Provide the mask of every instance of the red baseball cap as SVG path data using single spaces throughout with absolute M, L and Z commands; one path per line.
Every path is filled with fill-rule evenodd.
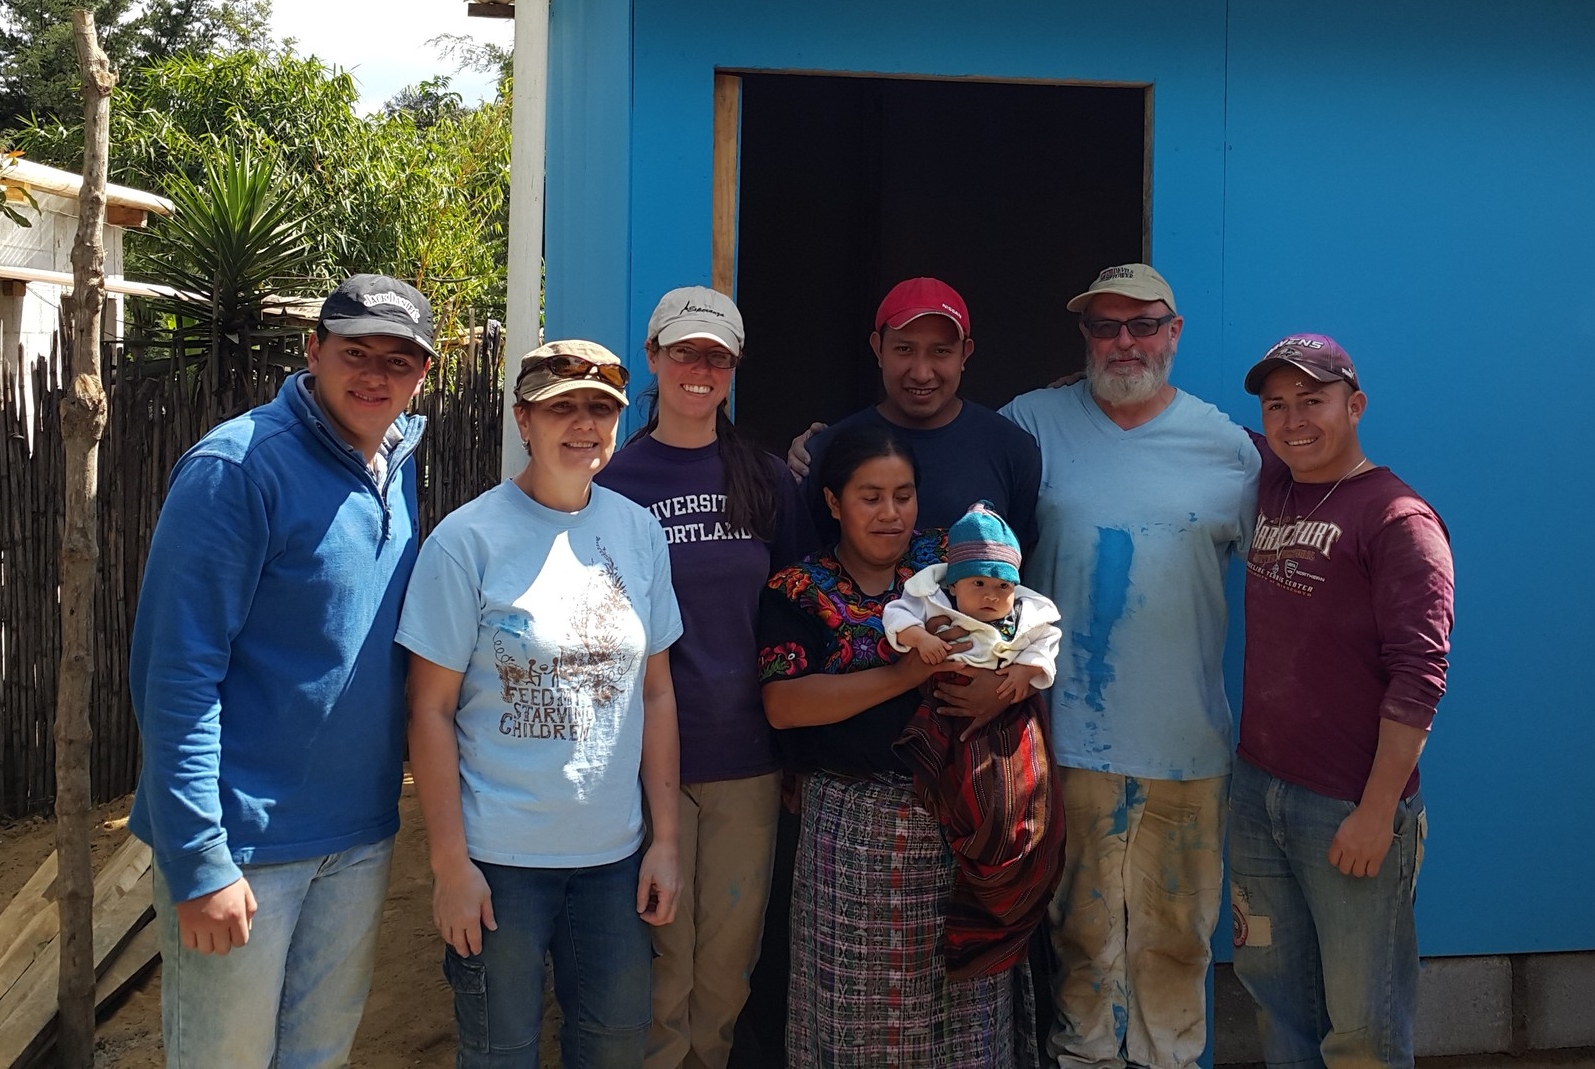
M 925 315 L 934 314 L 945 316 L 957 326 L 960 340 L 967 338 L 970 330 L 969 315 L 965 301 L 951 286 L 935 278 L 919 277 L 902 281 L 891 289 L 880 304 L 875 318 L 877 329 L 885 328 L 900 329 L 913 320 Z

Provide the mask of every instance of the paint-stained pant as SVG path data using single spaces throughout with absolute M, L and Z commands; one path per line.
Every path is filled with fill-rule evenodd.
M 1342 875 L 1327 859 L 1332 839 L 1356 803 L 1331 798 L 1276 778 L 1240 759 L 1234 773 L 1230 851 L 1236 975 L 1255 999 L 1265 1060 L 1271 1068 L 1370 1069 L 1413 1066 L 1412 1034 L 1419 963 L 1414 920 L 1414 895 L 1426 828 L 1421 791 L 1397 805 L 1392 844 L 1376 877 Z
M 1184 781 L 1159 780 L 1061 767 L 1066 819 L 1064 874 L 1048 915 L 1054 958 L 1053 997 L 1055 1014 L 1047 1046 L 1049 1056 L 1063 1069 L 1120 1069 L 1127 1065 L 1177 1069 L 1195 1065 L 1206 1046 L 1206 980 L 1211 958 L 1210 941 L 1223 900 L 1222 850 L 1229 778 L 1221 777 Z
M 683 882 L 673 922 L 653 930 L 653 1023 L 648 1040 L 644 1069 L 724 1069 L 729 1059 L 736 1022 L 749 993 L 749 979 L 758 957 L 771 878 L 780 800 L 781 772 L 754 777 L 681 786 L 679 802 L 680 825 L 678 855 Z

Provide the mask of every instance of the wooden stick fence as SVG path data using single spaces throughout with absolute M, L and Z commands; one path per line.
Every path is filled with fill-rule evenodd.
M 143 567 L 171 468 L 182 454 L 214 425 L 272 397 L 292 368 L 303 365 L 302 337 L 280 331 L 245 340 L 231 363 L 190 357 L 199 339 L 176 339 L 163 359 L 152 345 L 107 345 L 101 359 L 111 416 L 100 452 L 100 577 L 97 589 L 96 671 L 92 691 L 94 741 L 91 766 L 96 804 L 125 794 L 136 786 L 140 750 L 127 687 L 127 654 Z M 49 358 L 29 367 L 34 404 L 10 368 L 0 372 L 0 696 L 0 819 L 49 810 L 53 799 L 53 723 L 59 640 L 59 532 L 63 511 L 63 452 L 57 411 L 61 392 L 58 341 Z M 440 362 L 415 408 L 428 417 L 428 429 L 418 454 L 420 527 L 423 537 L 447 513 L 498 482 L 502 408 L 502 330 L 491 320 L 462 356 Z

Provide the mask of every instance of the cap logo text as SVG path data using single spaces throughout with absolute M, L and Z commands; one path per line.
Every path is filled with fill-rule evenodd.
M 1132 267 L 1111 267 L 1102 271 L 1097 278 L 1097 282 L 1103 282 L 1120 279 L 1135 279 L 1136 273 Z
M 390 291 L 379 292 L 361 295 L 359 299 L 368 308 L 379 305 L 391 305 L 401 308 L 414 322 L 420 323 L 421 313 L 414 303 L 400 295 Z
M 1278 345 L 1279 347 L 1288 346 L 1299 346 L 1314 349 L 1321 349 L 1325 347 L 1322 342 L 1315 339 L 1304 337 L 1291 337 L 1282 340 Z
M 721 319 L 725 318 L 724 313 L 712 308 L 695 305 L 688 301 L 683 307 L 679 314 L 683 315 L 696 313 L 712 315 Z

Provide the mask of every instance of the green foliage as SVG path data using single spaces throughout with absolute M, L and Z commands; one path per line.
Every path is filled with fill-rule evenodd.
M 299 268 L 303 276 L 275 278 L 277 293 L 320 296 L 343 276 L 360 271 L 383 272 L 413 281 L 432 300 L 445 346 L 467 308 L 504 318 L 510 128 L 507 86 L 498 100 L 467 110 L 449 90 L 447 79 L 435 79 L 400 93 L 386 115 L 361 117 L 355 83 L 348 73 L 284 50 L 172 56 L 134 69 L 112 99 L 112 179 L 125 184 L 177 196 L 183 182 L 203 187 L 212 164 L 247 152 L 271 164 L 278 190 L 287 190 L 307 228 L 312 254 Z M 57 122 L 24 126 L 17 141 L 32 159 L 74 169 L 81 158 L 81 125 Z M 171 258 L 160 258 L 164 227 L 147 236 L 132 236 L 127 246 L 128 272 L 160 281 Z
M 405 88 L 383 105 L 383 115 L 390 119 L 406 113 L 419 129 L 427 129 L 440 122 L 458 120 L 466 111 L 461 94 L 449 90 L 451 79 L 447 76 L 439 76 Z
M 100 40 L 114 71 L 123 77 L 138 65 L 186 52 L 198 53 L 260 44 L 266 41 L 272 0 L 93 0 L 0 0 L 0 130 L 15 130 L 28 121 L 74 123 L 81 114 L 80 83 L 76 54 L 71 39 L 70 10 L 83 7 L 93 11 Z
M 506 86 L 513 73 L 513 50 L 492 42 L 480 42 L 467 35 L 444 34 L 428 39 L 428 45 L 437 48 L 441 59 L 456 61 L 456 71 L 469 70 L 480 73 L 497 73 L 500 96 L 508 96 Z
M 260 321 L 263 301 L 284 277 L 302 276 L 312 257 L 306 218 L 291 198 L 278 192 L 273 163 L 245 148 L 239 153 L 207 163 L 203 181 L 197 184 L 181 176 L 167 190 L 176 212 L 158 223 L 156 250 L 148 258 L 153 273 L 165 284 L 191 295 L 163 304 L 178 321 L 190 320 L 215 337 L 228 337 L 234 341 Z
M 0 129 L 11 129 L 30 114 L 50 116 L 80 116 L 82 106 L 79 94 L 80 80 L 70 18 L 73 8 L 86 8 L 93 11 L 102 45 L 116 70 L 133 52 L 138 34 L 128 23 L 131 0 L 0 0 Z

